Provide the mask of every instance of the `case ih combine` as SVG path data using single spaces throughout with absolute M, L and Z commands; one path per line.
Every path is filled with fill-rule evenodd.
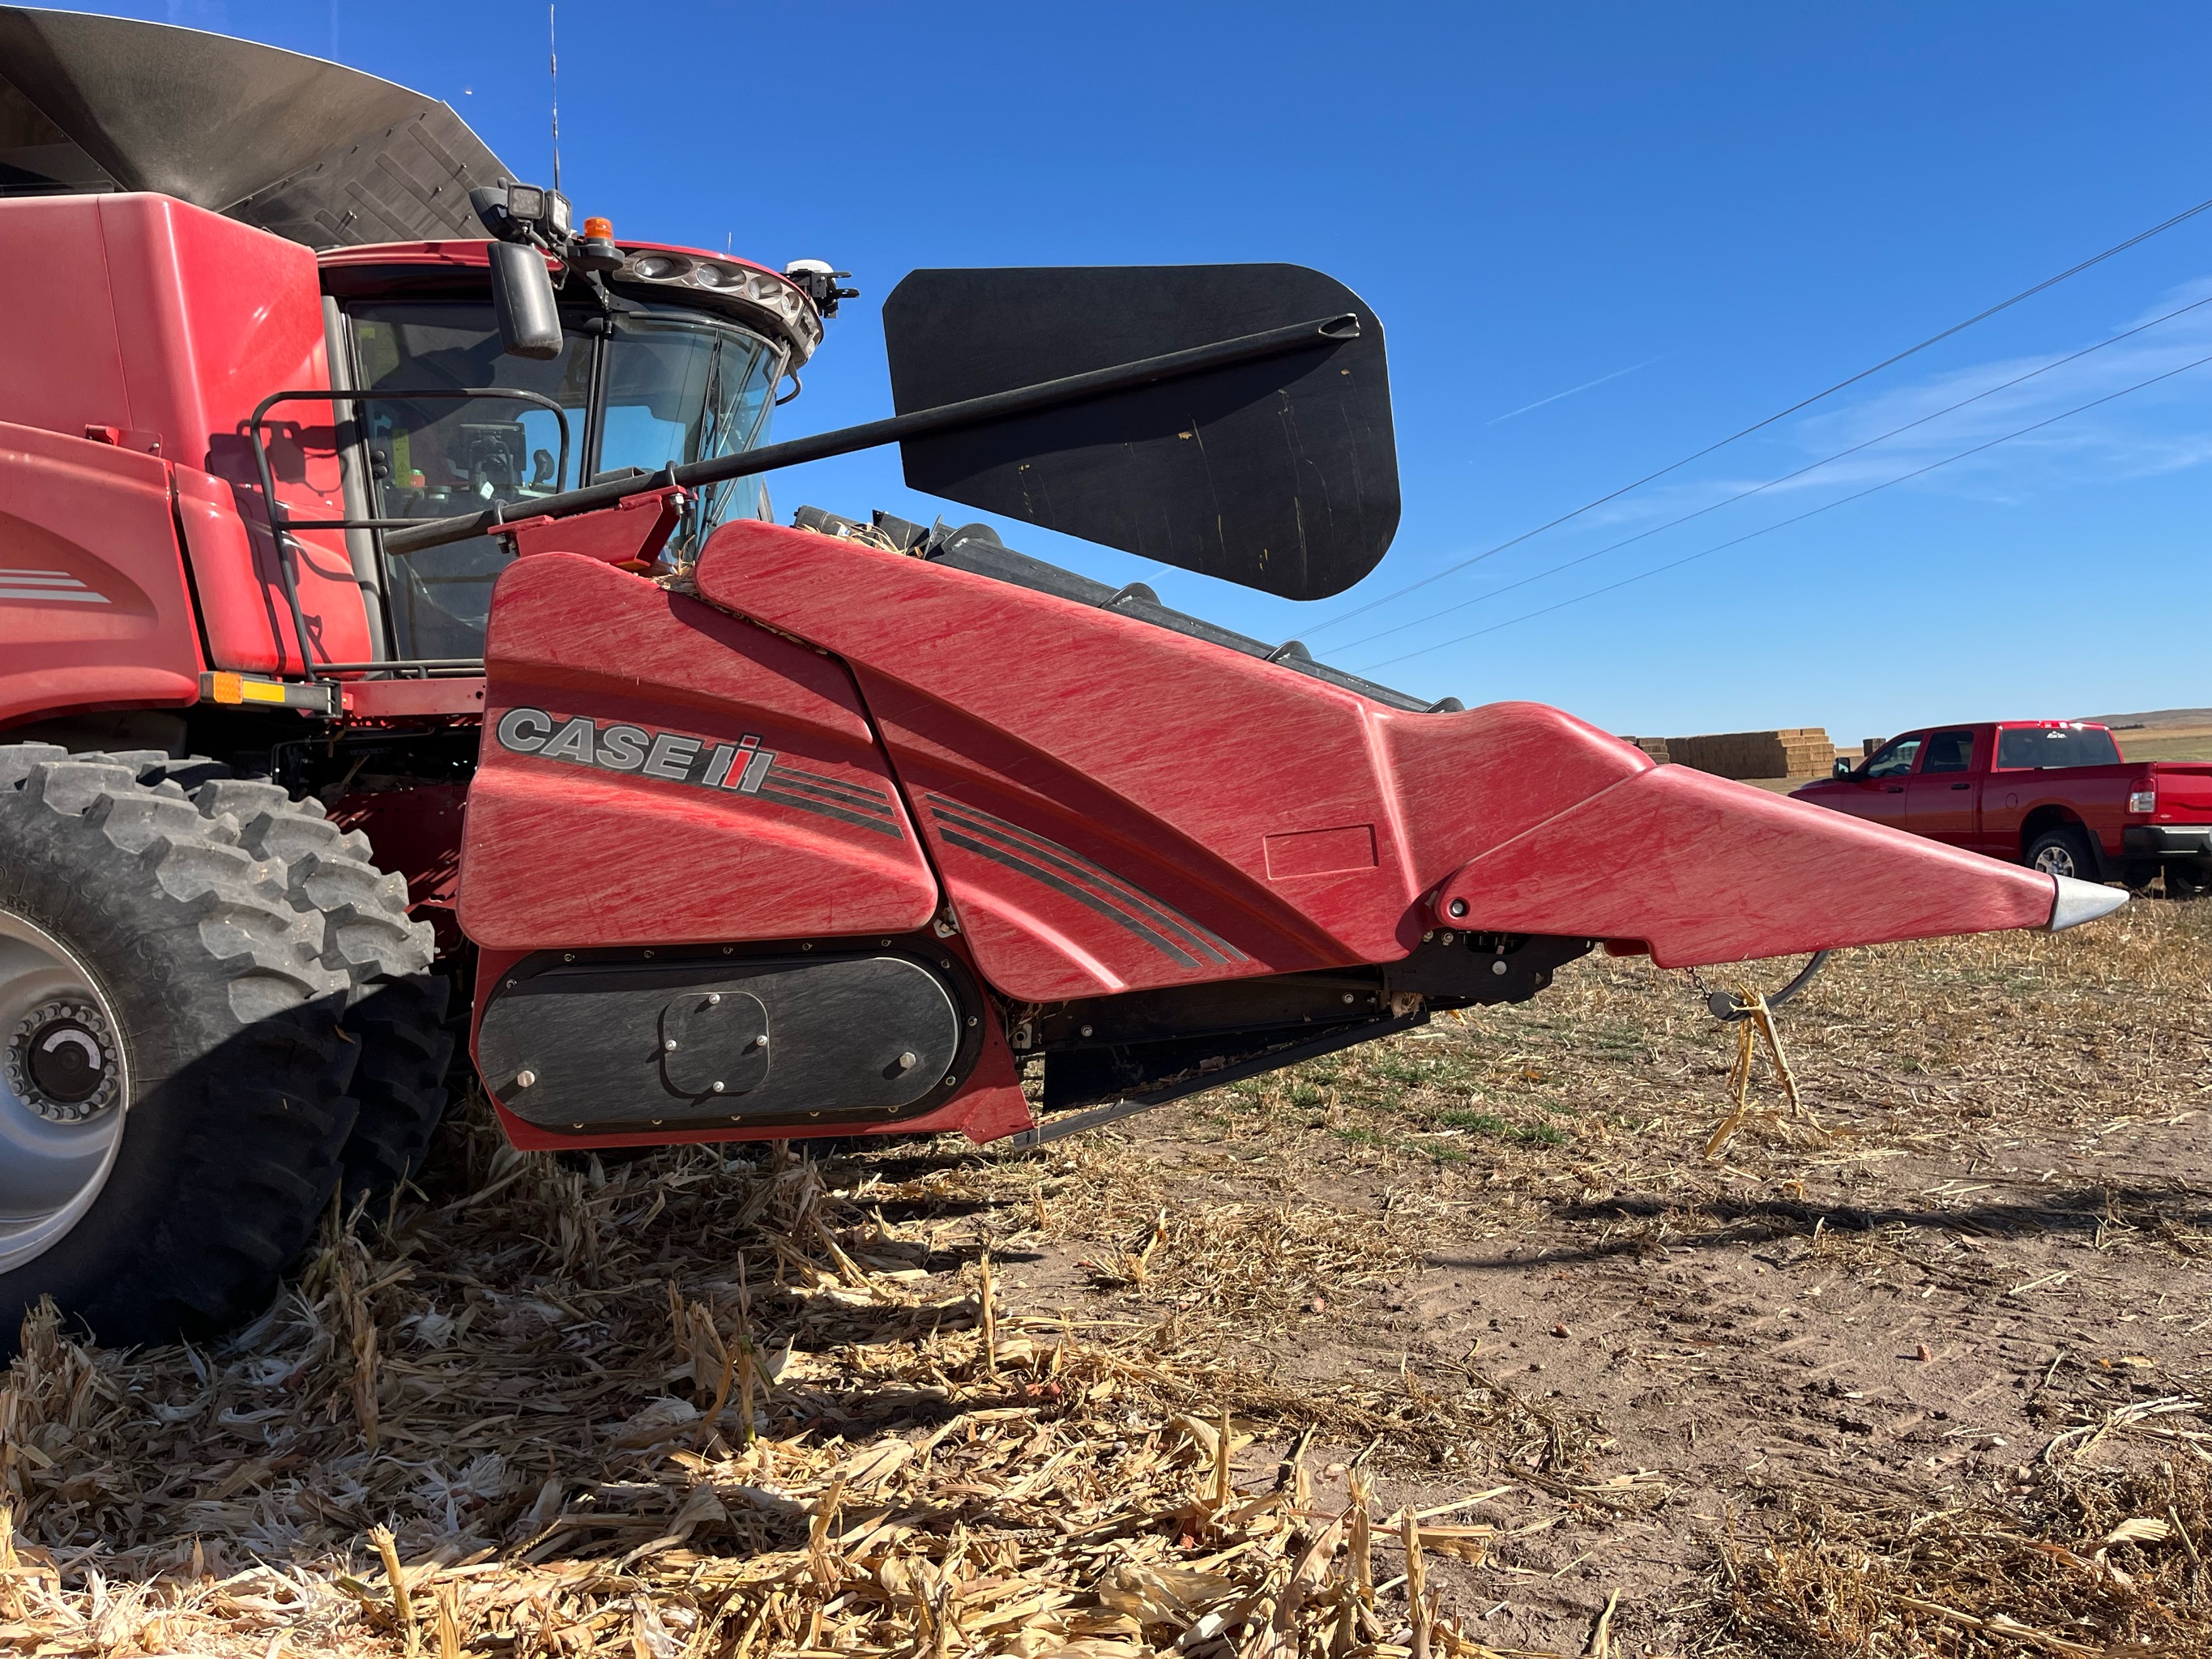
M 443 105 L 343 68 L 216 36 L 100 17 L 0 9 L 0 223 L 9 242 L 0 370 L 0 1322 L 46 1293 L 109 1341 L 216 1328 L 258 1306 L 331 1201 L 388 1194 L 419 1160 L 444 1104 L 457 1034 L 514 1143 L 535 1149 L 947 1131 L 1044 1138 L 1421 1024 L 1432 1011 L 1528 998 L 1593 947 L 1694 965 L 1975 930 L 2068 926 L 2120 898 L 1674 767 L 1544 706 L 1429 704 L 1012 552 L 989 530 L 765 514 L 764 474 L 802 459 L 897 441 L 916 489 L 1297 599 L 1338 593 L 1380 560 L 1399 512 L 1382 329 L 1348 289 L 1293 266 L 915 271 L 884 310 L 897 413 L 860 429 L 768 445 L 769 410 L 847 293 L 825 265 L 788 270 L 627 239 L 514 178 Z

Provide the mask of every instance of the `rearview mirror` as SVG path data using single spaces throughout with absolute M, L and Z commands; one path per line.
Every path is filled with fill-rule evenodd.
M 563 349 L 563 337 L 557 306 L 544 258 L 534 246 L 495 240 L 488 245 L 490 276 L 496 324 L 505 354 L 538 360 L 557 359 Z
M 915 270 L 890 294 L 883 313 L 896 410 L 902 415 L 1300 325 L 1341 319 L 1307 346 L 902 444 L 906 483 L 916 489 L 1290 599 L 1325 599 L 1356 583 L 1383 557 L 1399 522 L 1400 500 L 1382 325 L 1355 294 L 1323 273 L 1288 264 Z

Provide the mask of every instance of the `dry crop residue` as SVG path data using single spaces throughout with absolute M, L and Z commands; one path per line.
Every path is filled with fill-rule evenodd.
M 1547 994 L 1216 1094 L 1037 1157 L 939 1145 L 881 1148 L 815 1164 L 693 1148 L 604 1164 L 512 1154 L 477 1115 L 449 1128 L 424 1200 L 328 1240 L 266 1319 L 220 1344 L 122 1354 L 89 1349 L 36 1317 L 0 1397 L 0 1642 L 21 1651 L 692 1656 L 1554 1653 L 2212 1653 L 2212 1261 L 2204 1108 L 2212 1103 L 2212 905 L 2141 902 L 2095 927 L 1858 951 L 1843 958 L 1781 1022 L 1813 1117 L 1791 1118 L 1762 1073 L 1743 1127 L 1708 1161 L 1735 1045 L 1680 980 L 1639 962 L 1582 961 Z

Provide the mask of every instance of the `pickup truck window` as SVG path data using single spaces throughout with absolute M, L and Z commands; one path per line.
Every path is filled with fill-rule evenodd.
M 1869 778 L 1901 776 L 1909 773 L 1925 735 L 1917 733 L 1892 740 L 1867 762 L 1864 775 Z
M 1970 728 L 1935 732 L 1928 740 L 1927 754 L 1921 769 L 1923 774 L 1943 772 L 1962 773 L 1970 770 L 1973 744 L 1973 733 Z
M 2108 730 L 2064 726 L 2018 727 L 2002 730 L 1998 738 L 1996 766 L 2007 769 L 2065 769 L 2117 764 L 2123 759 Z

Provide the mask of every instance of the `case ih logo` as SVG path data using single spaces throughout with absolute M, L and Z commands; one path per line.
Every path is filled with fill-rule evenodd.
M 532 707 L 517 707 L 501 716 L 495 731 L 499 745 L 509 750 L 607 770 L 757 794 L 776 757 L 774 752 L 760 749 L 758 737 L 748 734 L 737 743 L 710 745 L 702 739 L 614 722 L 603 726 L 585 715 L 563 719 Z

